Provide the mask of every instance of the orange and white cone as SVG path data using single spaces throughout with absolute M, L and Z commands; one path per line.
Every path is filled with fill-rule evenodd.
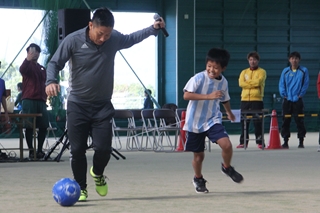
M 278 124 L 276 110 L 272 110 L 271 121 L 270 126 L 269 139 L 269 143 L 267 147 L 267 149 L 282 149 L 282 147 L 280 141 L 280 137 Z
M 179 142 L 178 146 L 175 151 L 184 151 L 184 147 L 186 140 L 186 131 L 183 130 L 183 129 L 185 122 L 186 111 L 182 111 L 181 114 L 180 132 L 179 138 Z

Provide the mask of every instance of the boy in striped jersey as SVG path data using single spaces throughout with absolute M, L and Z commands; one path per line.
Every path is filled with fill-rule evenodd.
M 203 178 L 202 171 L 202 165 L 204 158 L 205 137 L 208 137 L 213 143 L 217 143 L 221 148 L 223 161 L 221 169 L 223 173 L 227 175 L 235 182 L 239 183 L 243 181 L 242 175 L 235 171 L 231 165 L 231 161 L 233 152 L 232 146 L 227 133 L 222 123 L 222 114 L 220 110 L 220 101 L 222 104 L 229 119 L 234 121 L 235 117 L 231 110 L 230 103 L 230 97 L 228 91 L 228 82 L 222 73 L 227 67 L 230 57 L 229 53 L 225 49 L 213 48 L 209 50 L 206 59 L 206 70 L 196 74 L 188 81 L 184 88 L 184 99 L 189 101 L 186 114 L 185 124 L 183 128 L 187 133 L 187 139 L 185 147 L 185 151 L 191 151 L 194 155 L 192 164 L 195 174 L 193 181 L 194 186 L 197 193 L 207 193 L 209 192 L 205 185 L 207 181 Z

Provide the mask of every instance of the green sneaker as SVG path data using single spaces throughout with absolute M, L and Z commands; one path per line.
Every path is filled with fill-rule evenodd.
M 106 196 L 108 192 L 108 188 L 107 184 L 105 180 L 106 177 L 103 175 L 95 175 L 93 171 L 93 165 L 90 170 L 90 174 L 93 178 L 95 182 L 96 186 L 96 192 L 101 196 Z
M 82 190 L 81 191 L 80 196 L 78 200 L 78 202 L 85 202 L 88 196 L 88 193 L 86 189 Z

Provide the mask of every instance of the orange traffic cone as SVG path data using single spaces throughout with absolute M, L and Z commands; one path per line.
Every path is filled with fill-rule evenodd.
M 280 138 L 278 124 L 276 110 L 272 110 L 271 121 L 270 125 L 269 142 L 267 149 L 282 149 L 281 143 L 280 142 Z
M 185 123 L 185 119 L 186 111 L 182 111 L 181 114 L 180 132 L 179 138 L 179 142 L 178 146 L 175 151 L 184 151 L 184 147 L 186 140 L 186 133 L 183 129 Z

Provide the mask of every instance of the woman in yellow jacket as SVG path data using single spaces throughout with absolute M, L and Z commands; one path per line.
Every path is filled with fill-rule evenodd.
M 264 108 L 263 99 L 264 95 L 264 91 L 266 76 L 266 71 L 262 68 L 258 66 L 260 60 L 260 56 L 257 52 L 253 51 L 247 55 L 247 59 L 250 67 L 242 71 L 239 77 L 239 85 L 242 89 L 241 98 L 241 110 L 260 110 Z M 253 120 L 254 124 L 256 141 L 258 148 L 262 148 L 262 125 L 261 120 L 256 119 Z M 245 121 L 241 120 L 241 125 L 242 129 L 240 139 L 240 143 L 236 148 L 244 148 L 244 122 Z M 247 142 L 246 145 L 248 145 L 249 137 L 249 131 L 246 131 L 246 138 Z M 247 129 L 249 129 L 250 121 L 251 120 L 247 120 L 246 125 Z

